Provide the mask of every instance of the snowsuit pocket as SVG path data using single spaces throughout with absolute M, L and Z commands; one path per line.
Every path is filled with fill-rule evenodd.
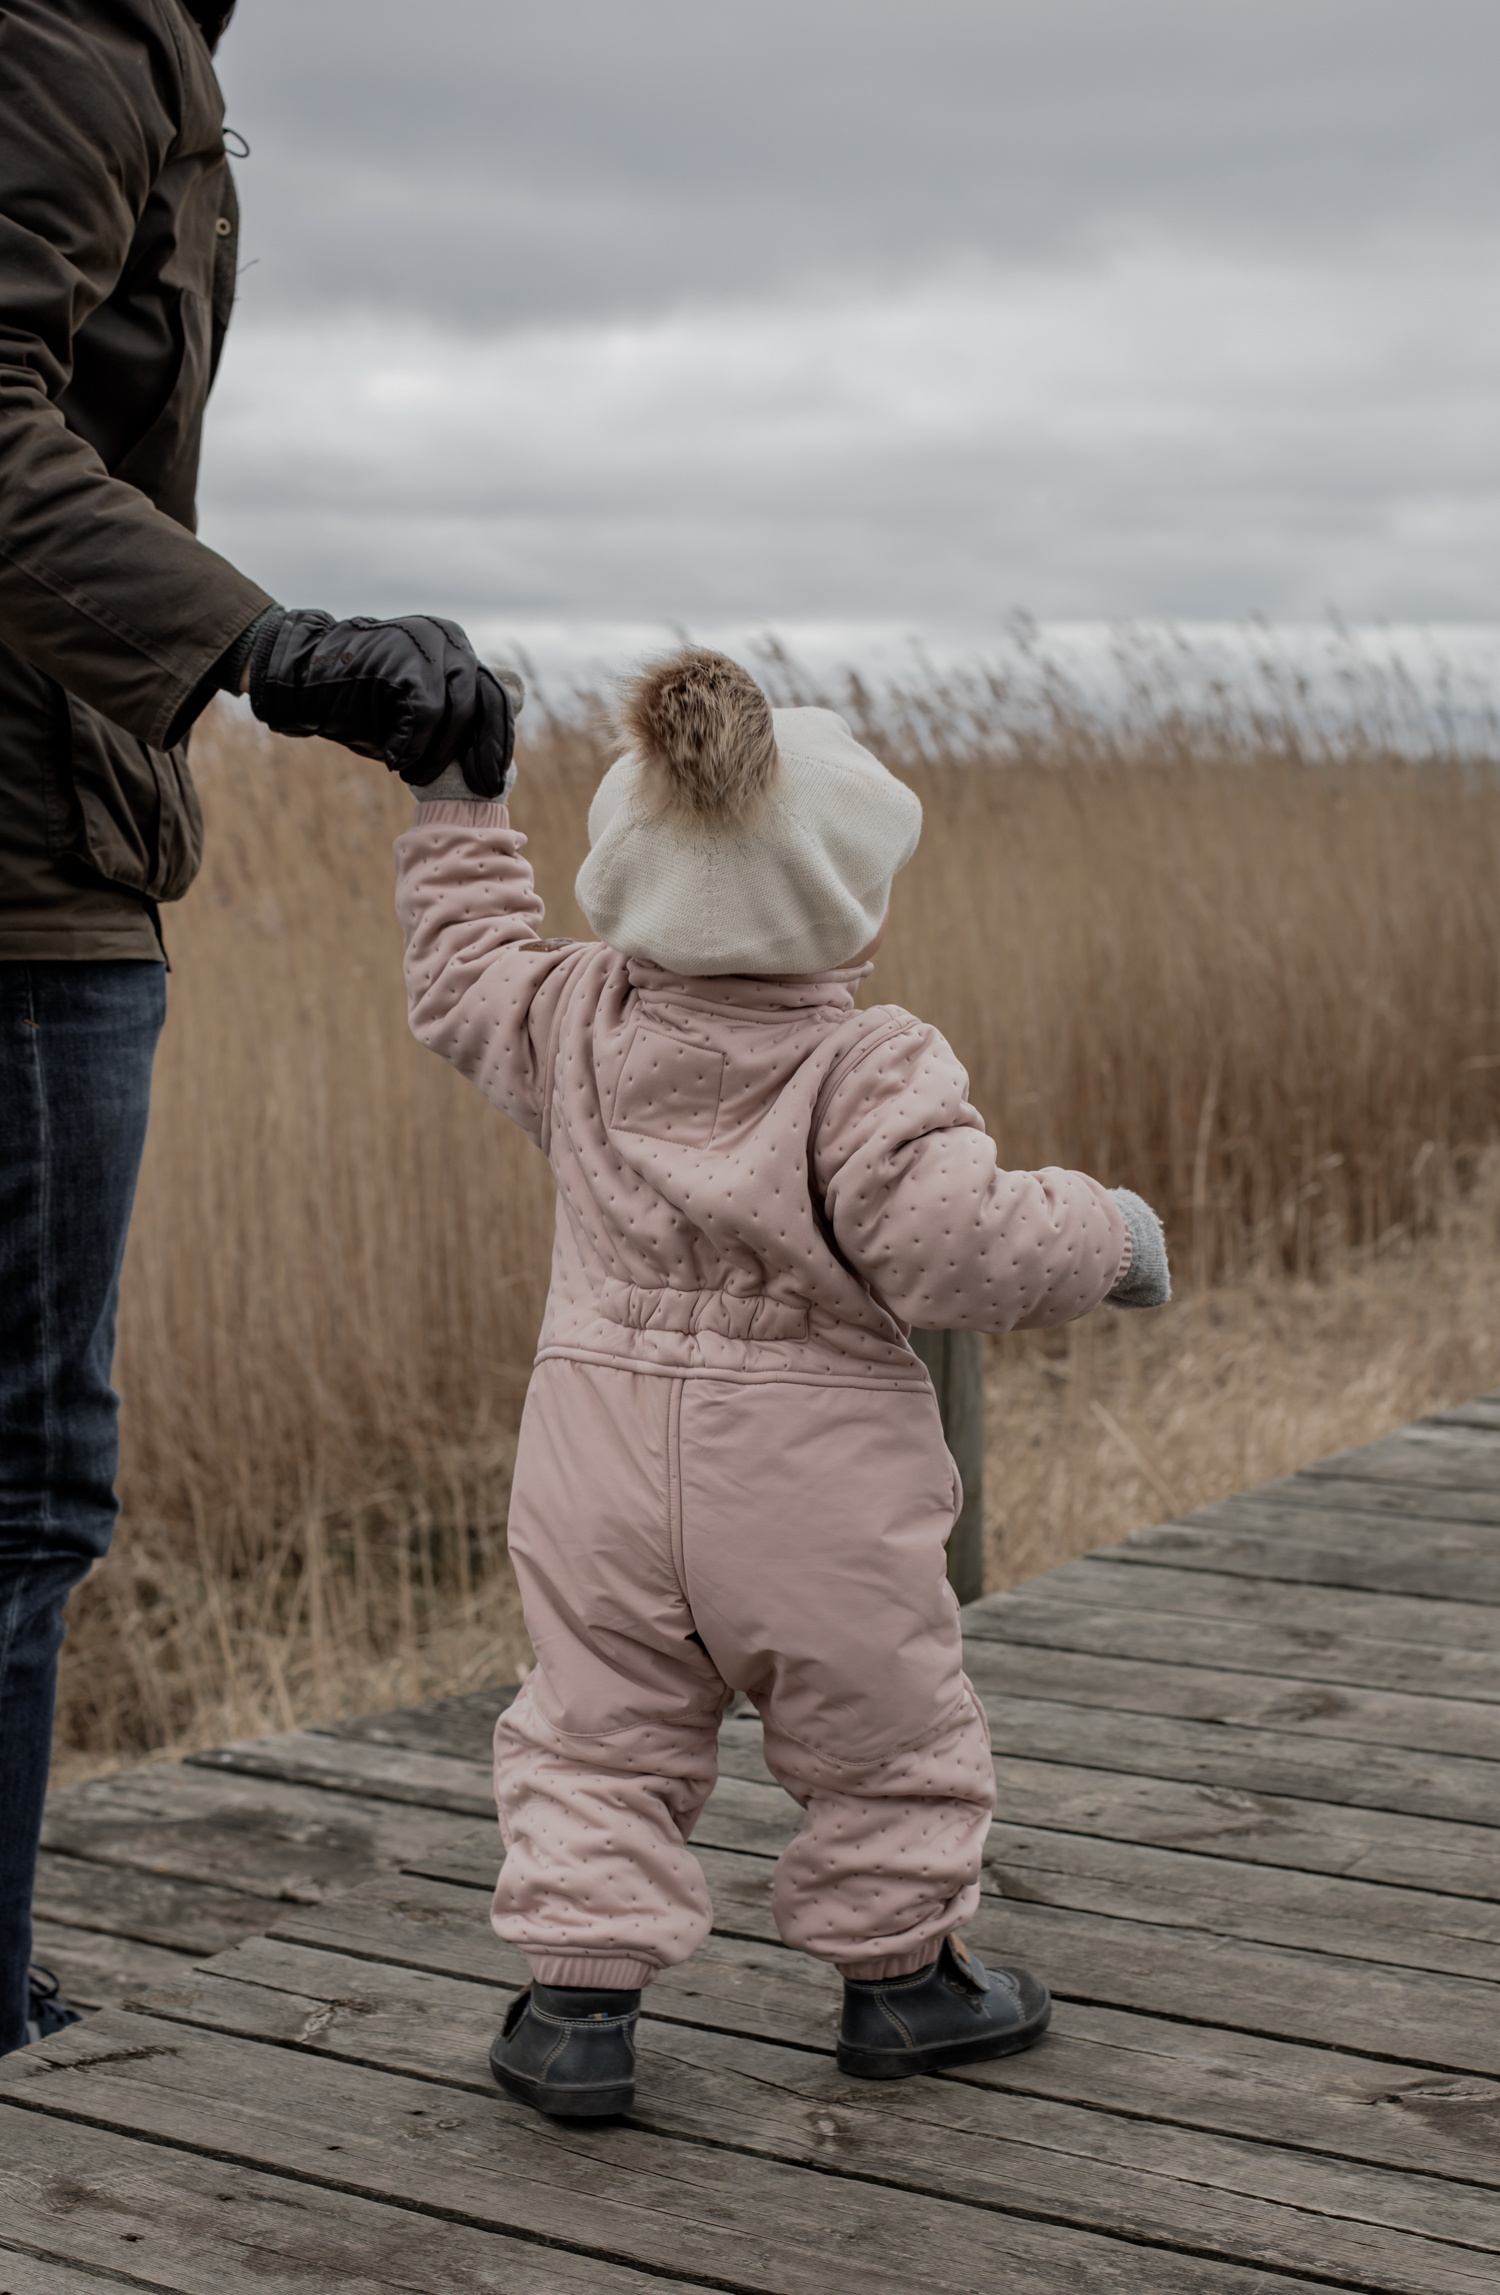
M 633 1035 L 616 1090 L 610 1127 L 678 1145 L 706 1148 L 714 1134 L 726 1065 L 726 1055 L 677 1036 L 642 1026 Z

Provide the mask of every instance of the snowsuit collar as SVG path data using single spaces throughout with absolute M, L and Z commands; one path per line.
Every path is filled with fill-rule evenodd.
M 837 1018 L 853 1010 L 856 991 L 874 968 L 870 963 L 847 966 L 819 974 L 766 977 L 733 975 L 690 976 L 673 973 L 647 959 L 627 958 L 628 982 L 644 1008 L 728 1012 L 738 1017 L 763 1016 L 775 1019 L 822 1009 Z

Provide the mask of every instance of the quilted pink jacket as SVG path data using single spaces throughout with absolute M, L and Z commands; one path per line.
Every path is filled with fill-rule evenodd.
M 1004 1172 L 952 1051 L 937 1030 L 894 1005 L 857 1011 L 853 997 L 867 967 L 796 978 L 682 977 L 599 944 L 539 938 L 543 911 L 519 835 L 501 805 L 441 801 L 424 805 L 395 848 L 411 1027 L 419 1040 L 458 1067 L 549 1156 L 559 1191 L 552 1282 L 538 1352 L 651 1372 L 860 1385 L 924 1385 L 927 1375 L 905 1341 L 909 1325 L 1001 1331 L 1063 1323 L 1098 1306 L 1128 1263 L 1123 1217 L 1101 1184 L 1075 1171 Z

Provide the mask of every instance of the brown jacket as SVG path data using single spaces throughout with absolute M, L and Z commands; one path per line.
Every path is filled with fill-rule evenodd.
M 0 958 L 156 957 L 151 904 L 180 897 L 198 868 L 202 826 L 182 744 L 194 701 L 220 657 L 269 602 L 267 594 L 193 537 L 201 422 L 234 296 L 238 213 L 223 143 L 223 105 L 205 38 L 178 0 L 7 0 L 0 8 Z

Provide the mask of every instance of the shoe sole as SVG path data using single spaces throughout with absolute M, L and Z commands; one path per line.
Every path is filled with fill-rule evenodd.
M 505 2070 L 492 2059 L 490 2067 L 497 2084 L 509 2095 L 548 2116 L 562 2118 L 586 2118 L 617 2116 L 631 2109 L 635 2099 L 634 2082 L 584 2088 L 558 2089 Z
M 1035 2018 L 1006 2032 L 974 2040 L 937 2043 L 925 2049 L 877 2051 L 855 2049 L 840 2041 L 836 2049 L 837 2068 L 848 2076 L 874 2080 L 892 2080 L 926 2074 L 1023 2052 L 1042 2038 L 1051 2020 L 1051 2000 Z

